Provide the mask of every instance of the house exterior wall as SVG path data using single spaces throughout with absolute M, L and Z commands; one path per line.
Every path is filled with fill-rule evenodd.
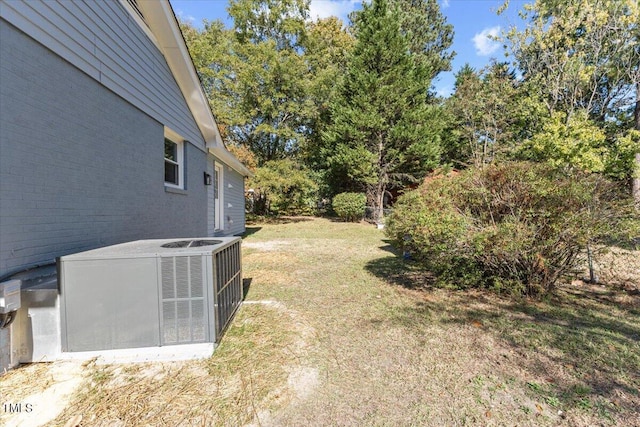
M 213 170 L 213 156 L 208 154 L 202 133 L 152 33 L 130 14 L 125 1 L 40 1 L 0 0 L 0 278 L 33 266 L 53 262 L 57 256 L 138 239 L 213 235 L 213 187 L 204 185 L 203 172 Z M 184 140 L 185 190 L 173 190 L 164 186 L 164 137 L 167 128 Z M 0 370 L 11 365 L 10 328 L 0 329 Z M 241 215 L 226 235 L 245 228 L 243 209 Z M 244 194 L 240 185 L 236 199 Z
M 76 67 L 162 124 L 169 127 L 197 147 L 205 149 L 204 139 L 162 54 L 149 36 L 119 1 L 16 1 L 0 1 L 0 16 Z
M 168 192 L 164 184 L 164 124 L 134 106 L 86 74 L 2 19 L 0 27 L 0 254 L 0 276 L 35 265 L 53 261 L 55 257 L 88 249 L 137 239 L 202 236 L 207 234 L 207 191 L 202 176 L 207 167 L 207 156 L 199 147 L 185 143 L 186 191 Z
M 238 235 L 245 232 L 245 209 L 244 186 L 244 177 L 232 168 L 225 166 L 224 175 L 225 179 L 224 186 L 225 231 L 225 235 Z
M 223 164 L 223 172 L 222 176 L 223 182 L 223 198 L 222 202 L 223 214 L 223 224 L 221 230 L 215 230 L 214 186 L 208 186 L 209 200 L 207 216 L 207 226 L 208 234 L 212 236 L 226 236 L 239 235 L 245 232 L 246 219 L 245 214 L 244 183 L 244 176 L 236 171 L 232 168 Z M 221 162 L 210 154 L 207 163 L 207 171 L 213 178 L 215 163 L 221 164 Z

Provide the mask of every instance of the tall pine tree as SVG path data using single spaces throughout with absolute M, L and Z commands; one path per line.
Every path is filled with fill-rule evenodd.
M 427 97 L 431 81 L 429 71 L 410 51 L 409 44 L 400 28 L 400 16 L 398 10 L 389 6 L 386 0 L 375 0 L 370 4 L 364 4 L 355 21 L 357 38 L 339 94 L 331 105 L 331 124 L 323 135 L 327 152 L 329 174 L 336 189 L 366 191 L 369 205 L 374 207 L 374 215 L 377 220 L 382 219 L 384 198 L 389 189 L 419 179 L 430 169 L 437 165 L 440 149 L 437 121 L 438 109 L 428 104 Z
M 410 50 L 426 69 L 429 80 L 433 79 L 437 74 L 443 71 L 451 71 L 451 62 L 456 53 L 449 50 L 453 42 L 454 31 L 452 25 L 447 23 L 446 17 L 442 15 L 438 0 L 390 0 L 390 5 L 397 7 L 400 15 L 400 30 L 407 38 Z

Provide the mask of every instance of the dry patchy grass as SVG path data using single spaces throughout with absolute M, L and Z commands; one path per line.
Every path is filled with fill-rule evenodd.
M 63 414 L 51 424 L 60 426 L 77 414 L 82 414 L 82 426 L 161 426 L 165 425 L 214 426 L 239 426 L 250 422 L 262 410 L 275 402 L 285 405 L 292 397 L 286 385 L 289 374 L 298 366 L 296 359 L 302 351 L 302 333 L 295 328 L 291 328 L 292 314 L 277 305 L 267 304 L 249 304 L 242 307 L 221 344 L 210 359 L 197 361 L 90 366 L 88 381 Z
M 244 241 L 244 275 L 250 285 L 245 302 L 214 355 L 206 361 L 86 367 L 87 383 L 53 425 L 62 425 L 74 415 L 82 414 L 81 426 L 202 425 L 298 426 L 499 425 L 564 425 L 569 426 L 618 425 L 640 426 L 640 296 L 621 287 L 588 286 L 580 282 L 565 285 L 547 301 L 512 300 L 480 291 L 458 292 L 432 288 L 429 275 L 398 258 L 380 231 L 369 225 L 305 219 L 253 225 Z M 18 379 L 21 368 L 7 378 Z
M 41 363 L 33 363 L 20 368 L 8 371 L 1 379 L 1 394 L 3 402 L 15 402 L 24 397 L 40 391 L 44 388 L 47 388 L 54 380 L 49 370 L 49 365 Z

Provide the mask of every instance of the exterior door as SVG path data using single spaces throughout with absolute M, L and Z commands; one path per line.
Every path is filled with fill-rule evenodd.
M 219 231 L 223 229 L 223 222 L 224 218 L 222 198 L 223 198 L 223 185 L 222 187 L 223 179 L 223 171 L 222 166 L 216 163 L 214 166 L 214 201 L 215 223 L 214 227 L 215 231 Z

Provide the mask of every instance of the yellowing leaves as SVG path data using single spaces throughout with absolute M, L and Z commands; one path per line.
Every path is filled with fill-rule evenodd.
M 573 166 L 583 170 L 595 172 L 603 172 L 607 163 L 609 152 L 604 145 L 606 138 L 605 132 L 588 119 L 586 111 L 581 110 L 567 118 L 567 114 L 562 112 L 556 112 L 546 122 L 543 126 L 543 130 L 525 143 L 522 151 L 528 154 L 528 156 L 538 160 L 545 160 L 555 166 Z

